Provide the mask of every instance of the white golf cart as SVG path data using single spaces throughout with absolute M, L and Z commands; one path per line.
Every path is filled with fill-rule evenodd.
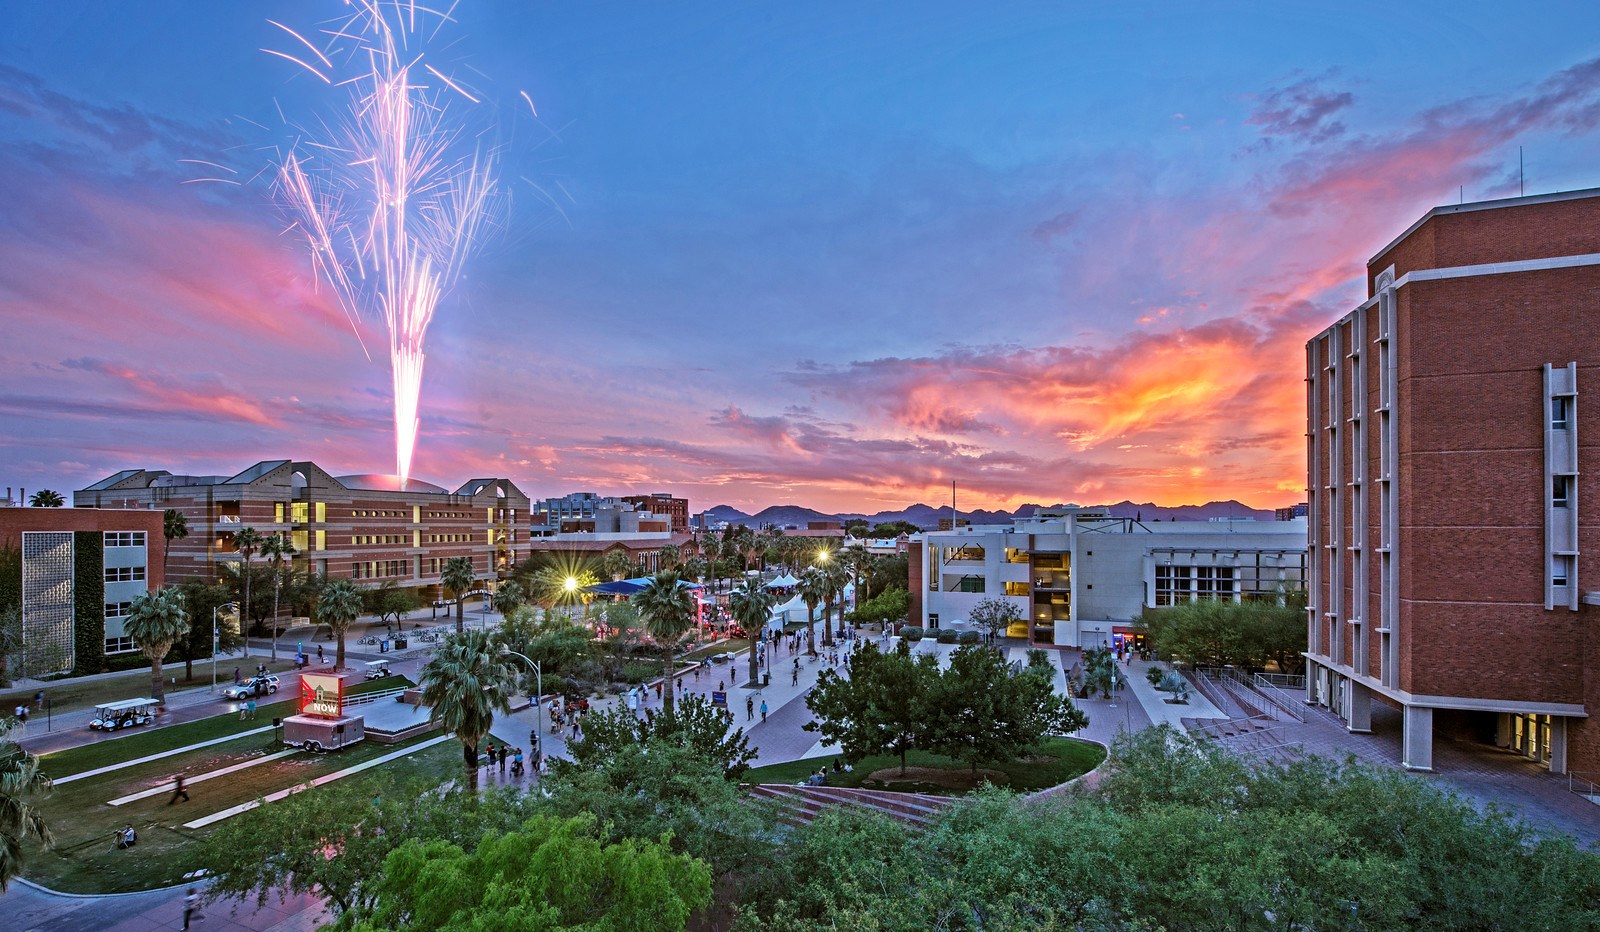
M 89 727 L 93 730 L 115 731 L 130 727 L 146 725 L 154 720 L 156 707 L 160 704 L 155 699 L 149 698 L 125 700 L 97 705 Z
M 391 671 L 389 667 L 390 660 L 376 660 L 364 662 L 365 672 L 365 679 L 369 680 L 381 678 L 391 675 Z

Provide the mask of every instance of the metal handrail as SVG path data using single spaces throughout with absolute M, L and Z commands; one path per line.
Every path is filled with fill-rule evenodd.
M 1580 771 L 1568 771 L 1569 783 L 1569 791 L 1575 794 L 1583 796 L 1600 805 L 1600 783 L 1594 782 L 1579 774 L 1586 774 L 1600 779 L 1600 773 Z M 1580 789 L 1576 784 L 1581 784 L 1588 789 Z
M 409 687 L 398 687 L 392 689 L 376 691 L 349 696 L 344 701 L 343 705 L 347 707 L 376 701 L 380 699 L 389 698 L 403 694 Z
M 1306 722 L 1306 715 L 1303 702 L 1282 695 L 1284 691 L 1264 678 L 1263 674 L 1258 673 L 1254 676 L 1252 684 L 1256 693 L 1265 698 L 1300 722 Z

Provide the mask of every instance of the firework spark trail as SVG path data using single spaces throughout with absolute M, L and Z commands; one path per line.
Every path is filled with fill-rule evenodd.
M 463 132 L 449 106 L 456 96 L 476 104 L 477 99 L 410 46 L 418 37 L 418 14 L 451 17 L 404 0 L 357 0 L 358 13 L 327 34 L 358 41 L 344 58 L 366 66 L 345 77 L 326 55 L 296 31 L 272 22 L 307 48 L 330 73 L 286 53 L 264 50 L 299 65 L 333 87 L 349 88 L 349 112 L 327 139 L 301 138 L 278 165 L 275 193 L 307 244 L 316 276 L 334 291 L 358 335 L 357 318 L 381 315 L 388 329 L 392 377 L 397 474 L 403 482 L 408 477 L 420 422 L 419 407 L 426 331 L 441 300 L 458 279 L 498 201 L 494 152 L 462 143 Z

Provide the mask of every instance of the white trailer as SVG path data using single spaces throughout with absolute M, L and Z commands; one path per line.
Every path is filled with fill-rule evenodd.
M 293 715 L 282 720 L 284 745 L 300 747 L 313 752 L 338 750 L 349 745 L 361 742 L 364 738 L 364 720 L 362 716 L 343 716 L 336 718 L 305 715 Z

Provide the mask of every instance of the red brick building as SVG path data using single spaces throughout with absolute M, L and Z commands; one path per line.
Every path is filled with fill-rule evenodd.
M 667 493 L 651 493 L 653 494 L 622 496 L 620 501 L 634 505 L 636 509 L 670 518 L 670 531 L 674 534 L 683 534 L 689 532 L 689 504 L 687 499 L 674 497 Z
M 135 598 L 164 584 L 162 514 L 145 511 L 0 507 L 0 608 L 19 605 L 22 615 L 22 644 L 12 660 L 11 673 L 37 677 L 62 672 L 93 673 L 102 671 L 107 654 L 131 653 L 136 649 L 122 627 Z
M 1600 390 L 1600 189 L 1436 208 L 1368 262 L 1369 299 L 1307 343 L 1310 594 L 1308 700 L 1331 707 L 1355 733 L 1371 730 L 1373 701 L 1401 709 L 1403 765 L 1430 770 L 1435 732 L 1493 743 L 1545 764 L 1553 771 L 1600 771 L 1600 727 L 1588 710 L 1600 702 L 1600 524 L 1580 511 L 1600 502 L 1600 402 L 1580 403 Z
M 413 478 L 402 489 L 394 477 L 374 475 L 333 476 L 311 462 L 263 461 L 234 476 L 176 476 L 165 471 L 124 470 L 73 494 L 79 508 L 139 508 L 159 512 L 172 507 L 187 516 L 189 536 L 172 541 L 168 572 L 176 579 L 217 577 L 217 563 L 240 560 L 234 537 L 245 526 L 265 535 L 285 533 L 294 547 L 294 568 L 357 581 L 363 586 L 394 585 L 416 589 L 423 600 L 440 596 L 443 565 L 454 556 L 470 559 L 477 579 L 491 585 L 527 555 L 529 498 L 506 479 L 472 479 L 453 492 Z

